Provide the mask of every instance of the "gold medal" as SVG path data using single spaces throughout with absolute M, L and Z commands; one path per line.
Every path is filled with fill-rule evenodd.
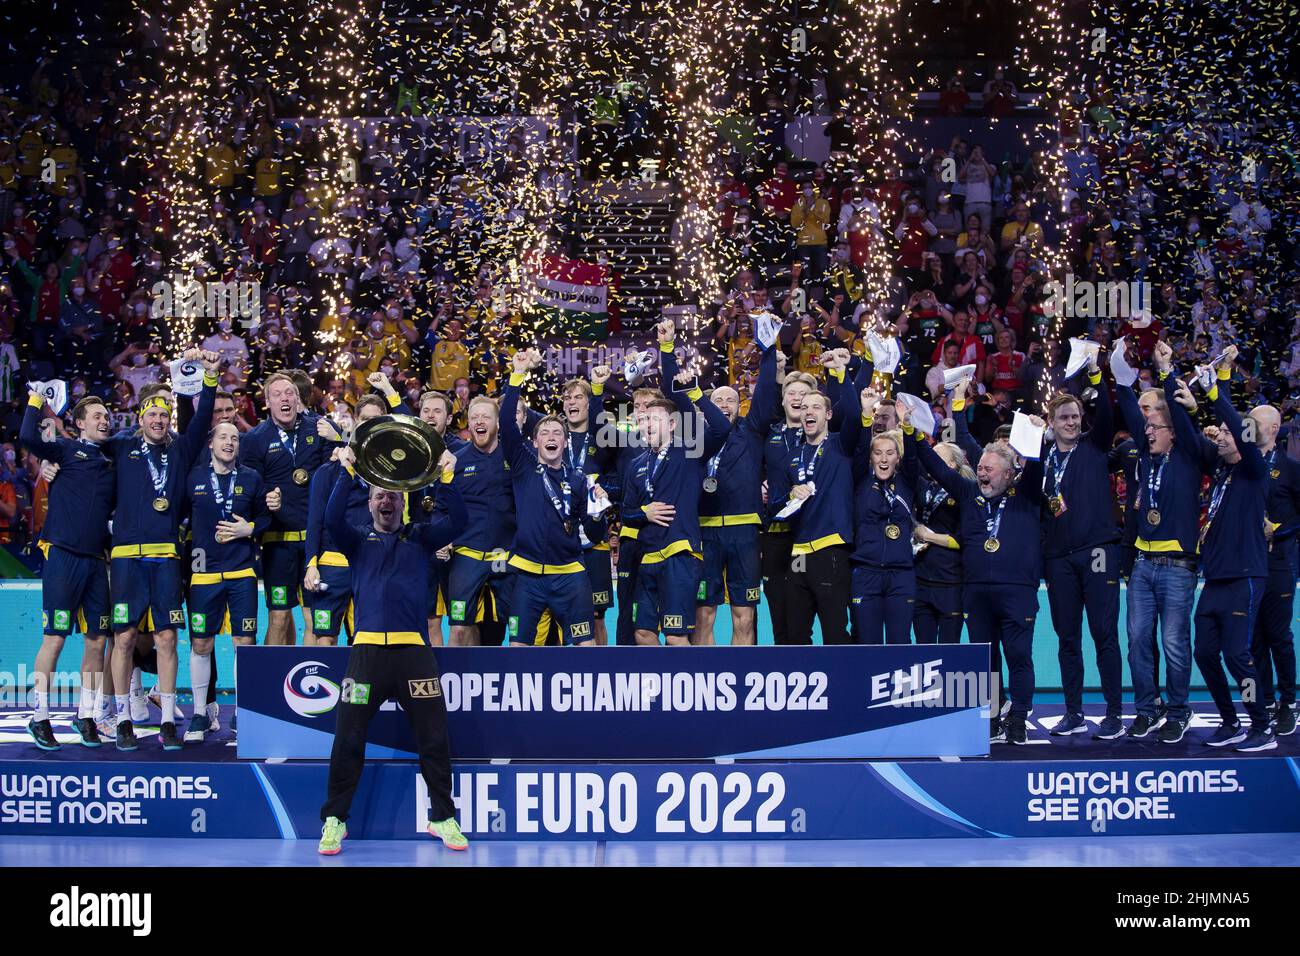
M 1049 509 L 1054 516 L 1059 516 L 1063 510 L 1063 504 L 1061 496 L 1059 494 L 1051 497 L 1048 502 Z
M 298 468 L 293 471 L 292 477 L 294 482 L 299 485 L 303 485 L 308 484 L 309 474 L 306 468 Z
M 430 496 L 424 496 L 421 501 L 421 506 L 425 513 L 431 513 L 434 507 L 434 498 Z
M 993 553 L 999 550 L 1000 546 L 1000 541 L 996 538 L 988 538 L 984 543 L 984 550 L 989 553 Z
M 153 501 L 153 506 L 154 510 L 161 513 L 167 511 L 169 507 L 169 501 L 164 497 L 158 496 Z
M 1147 513 L 1147 520 L 1150 525 L 1157 526 L 1161 523 L 1161 515 L 1159 510 L 1152 508 Z
M 901 530 L 898 525 L 891 523 L 886 526 L 885 531 L 887 537 L 892 540 L 900 538 Z

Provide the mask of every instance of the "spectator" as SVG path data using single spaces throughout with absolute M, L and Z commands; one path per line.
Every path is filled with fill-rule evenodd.
M 790 212 L 790 224 L 795 231 L 796 245 L 800 255 L 809 268 L 809 279 L 815 282 L 820 280 L 826 270 L 828 241 L 827 229 L 831 216 L 829 202 L 820 195 L 815 183 L 809 182 L 802 185 L 800 197 Z

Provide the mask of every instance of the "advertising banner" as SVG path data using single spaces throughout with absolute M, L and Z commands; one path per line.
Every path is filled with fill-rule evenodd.
M 984 755 L 988 753 L 988 646 L 963 644 L 918 646 L 700 647 L 682 651 L 646 647 L 562 648 L 435 648 L 440 678 L 435 689 L 446 701 L 452 752 L 457 759 L 608 760 L 888 758 Z M 332 744 L 336 708 L 365 697 L 346 684 L 347 647 L 242 647 L 238 649 L 240 758 L 328 758 Z M 368 756 L 378 759 L 410 759 L 415 741 L 397 703 L 387 702 L 370 722 Z

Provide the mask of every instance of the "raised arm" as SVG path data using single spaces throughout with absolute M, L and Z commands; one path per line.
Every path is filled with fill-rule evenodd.
M 200 449 L 206 444 L 211 425 L 218 380 L 219 356 L 214 352 L 194 348 L 186 351 L 184 358 L 202 361 L 204 369 L 203 383 L 197 407 L 181 438 L 185 455 L 191 461 L 196 457 Z
M 968 406 L 965 396 L 965 383 L 960 383 L 955 390 L 951 405 L 954 424 L 956 444 L 961 448 L 970 462 L 978 462 L 983 453 L 983 449 L 969 431 L 968 416 L 967 410 Z
M 976 489 L 975 482 L 965 478 L 948 466 L 915 428 L 910 436 L 905 436 L 905 441 L 914 444 L 916 454 L 922 467 L 951 495 L 959 500 L 963 500 L 966 494 Z
M 1104 382 L 1095 356 L 1088 367 L 1088 382 L 1096 390 L 1097 398 L 1092 427 L 1087 434 L 1086 439 L 1102 452 L 1108 453 L 1113 442 L 1115 427 L 1113 407 L 1110 398 L 1109 391 Z
M 1208 394 L 1221 421 L 1226 423 L 1232 434 L 1241 458 L 1241 466 L 1248 477 L 1259 479 L 1266 478 L 1267 468 L 1253 433 L 1247 441 L 1245 421 L 1231 403 L 1229 388 L 1232 365 L 1237 353 L 1236 346 L 1229 346 L 1216 369 L 1216 380 Z
M 687 390 L 679 390 L 676 386 L 676 378 L 680 371 L 674 349 L 674 326 L 672 320 L 667 319 L 660 322 L 656 327 L 660 352 L 661 382 L 665 392 L 677 406 L 682 416 L 689 416 L 695 414 L 696 410 L 693 402 Z
M 760 439 L 766 437 L 772 424 L 777 421 L 782 411 L 780 390 L 776 383 L 776 359 L 778 347 L 776 343 L 764 351 L 762 356 L 749 411 L 743 420 L 745 428 Z
M 61 449 L 58 441 L 45 441 L 40 432 L 40 424 L 46 403 L 43 396 L 34 392 L 28 396 L 28 403 L 21 423 L 19 437 L 20 444 L 36 456 L 50 461 L 61 462 Z
M 356 484 L 356 478 L 348 466 L 351 462 L 351 454 L 349 449 L 340 459 L 346 466 L 339 471 L 331 492 L 325 511 L 324 524 L 340 551 L 351 560 L 365 539 L 365 534 L 362 529 L 352 527 L 347 521 L 347 507 L 348 499 Z
M 418 524 L 418 533 L 422 546 L 430 550 L 440 550 L 462 533 L 468 522 L 468 513 L 462 496 L 454 481 L 456 460 L 450 452 L 444 452 L 441 463 L 440 487 L 438 495 L 439 513 L 433 520 Z
M 532 359 L 535 354 L 539 363 L 541 357 L 534 349 L 516 353 L 512 358 L 513 370 L 504 392 L 499 414 L 499 435 L 506 460 L 514 470 L 532 465 L 531 456 L 517 422 L 517 411 L 521 385 L 527 380 L 529 370 L 533 367 Z
M 1145 422 L 1132 387 L 1116 383 L 1116 393 L 1121 414 L 1125 427 L 1129 433 L 1133 442 L 1137 445 L 1145 439 Z

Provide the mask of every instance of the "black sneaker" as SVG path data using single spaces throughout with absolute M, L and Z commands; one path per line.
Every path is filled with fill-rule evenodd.
M 1212 734 L 1203 741 L 1205 745 L 1212 747 L 1223 747 L 1238 744 L 1246 739 L 1247 733 L 1238 722 L 1231 724 L 1223 724 Z
M 1050 736 L 1063 736 L 1088 733 L 1088 725 L 1082 714 L 1074 713 L 1067 713 L 1050 732 Z
M 1124 735 L 1125 729 L 1119 716 L 1115 715 L 1107 715 L 1100 724 L 1097 730 L 1091 737 L 1095 740 L 1109 740 L 1116 739 Z
M 1166 744 L 1174 744 L 1182 741 L 1189 721 L 1168 717 L 1160 730 L 1159 741 Z
M 209 727 L 209 721 L 206 714 L 195 713 L 191 718 L 189 726 L 184 736 L 185 743 L 196 742 L 200 743 L 203 742 Z
M 1168 719 L 1168 708 L 1157 698 L 1156 705 L 1156 714 L 1151 723 L 1152 729 L 1159 729 Z
M 88 716 L 74 720 L 74 727 L 79 735 L 82 744 L 87 747 L 96 748 L 102 746 L 102 740 L 99 734 L 94 720 Z
M 183 744 L 177 732 L 176 727 L 174 722 L 166 722 L 161 724 L 160 728 L 159 737 L 165 751 L 176 751 L 182 749 Z
M 1006 723 L 1006 739 L 1007 743 L 1015 745 L 1025 745 L 1027 741 L 1026 723 L 1023 717 L 1019 717 L 1013 714 Z
M 1256 752 L 1277 749 L 1276 735 L 1271 725 L 1260 728 L 1253 728 L 1245 740 L 1236 747 L 1237 752 Z
M 1005 725 L 1000 717 L 993 717 L 990 723 L 990 743 L 1006 743 L 1006 738 Z
M 1296 710 L 1294 705 L 1279 704 L 1274 716 L 1274 732 L 1276 736 L 1288 736 L 1294 734 L 1296 727 Z
M 32 719 L 27 725 L 27 730 L 38 748 L 45 751 L 56 751 L 61 749 L 61 745 L 56 741 L 49 719 L 38 720 Z
M 1140 713 L 1135 719 L 1126 732 L 1126 736 L 1130 738 L 1144 738 L 1148 736 L 1154 728 L 1152 719 Z
M 119 718 L 116 729 L 116 746 L 119 751 L 133 752 L 138 749 L 138 742 L 134 732 L 131 720 Z

